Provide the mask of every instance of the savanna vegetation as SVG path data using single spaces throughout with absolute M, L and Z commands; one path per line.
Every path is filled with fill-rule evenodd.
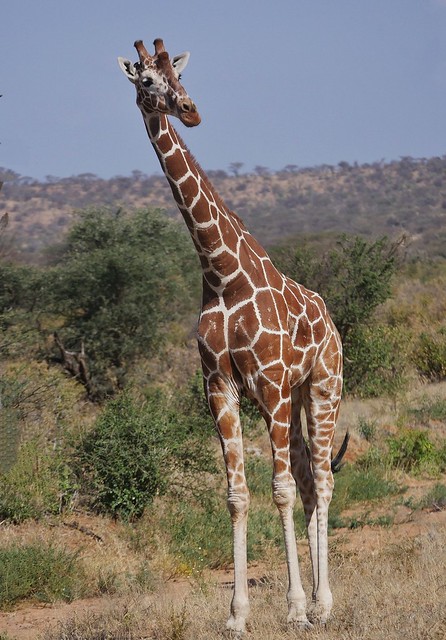
M 197 352 L 193 336 L 200 297 L 200 270 L 193 246 L 182 225 L 158 209 L 134 209 L 114 204 L 131 185 L 140 198 L 157 194 L 157 179 L 136 174 L 99 207 L 102 181 L 90 176 L 64 181 L 67 195 L 75 183 L 81 206 L 94 203 L 71 215 L 68 228 L 62 200 L 60 224 L 48 227 L 49 242 L 26 240 L 25 227 L 15 227 L 15 217 L 27 218 L 27 203 L 43 185 L 46 198 L 60 190 L 59 180 L 48 179 L 44 185 L 14 176 L 6 192 L 8 207 L 16 186 L 28 195 L 0 221 L 0 608 L 7 609 L 24 600 L 48 602 L 102 594 L 124 596 L 156 589 L 160 579 L 186 577 L 201 586 L 195 602 L 169 612 L 151 605 L 151 638 L 213 637 L 195 629 L 193 619 L 206 596 L 205 571 L 229 567 L 232 557 L 230 527 L 224 499 L 224 478 L 219 449 L 202 393 Z M 445 509 L 446 435 L 446 261 L 441 242 L 445 227 L 437 222 L 446 201 L 444 159 L 407 160 L 382 166 L 320 168 L 303 172 L 292 166 L 275 175 L 260 167 L 252 176 L 242 175 L 240 166 L 213 176 L 224 196 L 226 180 L 237 198 L 264 180 L 263 199 L 250 226 L 268 236 L 271 257 L 286 274 L 322 294 L 343 338 L 345 353 L 345 414 L 340 428 L 352 433 L 352 448 L 337 479 L 329 523 L 331 532 L 389 529 L 404 509 L 411 512 Z M 247 476 L 252 496 L 248 549 L 250 562 L 264 563 L 270 597 L 284 588 L 277 573 L 283 560 L 281 527 L 270 496 L 271 472 L 267 438 L 257 412 L 243 400 Z M 369 590 L 406 566 L 411 576 L 438 572 L 417 542 L 405 543 L 387 552 L 387 578 L 360 560 L 341 553 L 332 542 L 336 576 L 345 581 L 350 564 L 367 577 Z M 71 621 L 49 638 L 137 638 L 145 607 L 124 605 L 107 618 L 111 634 L 100 636 L 106 620 L 100 616 Z M 93 564 L 85 560 L 79 540 L 76 551 L 63 545 L 55 533 L 62 527 L 107 548 Z M 318 233 L 295 235 L 289 212 L 300 216 L 301 207 L 313 215 Z M 354 639 L 354 613 L 345 602 L 334 622 Z M 321 232 L 315 206 L 340 216 L 343 223 Z M 411 227 L 416 206 L 422 245 L 402 233 Z M 268 183 L 288 218 L 273 212 Z M 305 535 L 302 509 L 295 513 L 297 536 Z M 398 223 L 380 224 L 390 210 Z M 434 538 L 428 544 L 444 550 L 444 539 Z M 219 609 L 219 594 L 208 595 Z M 417 480 L 422 493 L 410 490 Z M 250 220 L 242 205 L 237 210 Z

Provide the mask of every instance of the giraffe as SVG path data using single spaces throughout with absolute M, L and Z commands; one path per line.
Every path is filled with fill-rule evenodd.
M 282 522 L 288 570 L 288 622 L 299 628 L 310 628 L 313 622 L 325 623 L 330 615 L 332 599 L 328 578 L 328 550 L 327 529 L 328 509 L 332 494 L 334 466 L 340 461 L 347 445 L 347 436 L 335 460 L 331 461 L 334 432 L 340 404 L 342 384 L 342 347 L 338 333 L 320 296 L 293 281 L 278 271 L 263 248 L 248 231 L 239 217 L 226 206 L 167 118 L 175 115 L 187 128 L 199 125 L 201 116 L 179 80 L 189 58 L 189 52 L 170 58 L 161 39 L 156 39 L 154 56 L 149 54 L 141 40 L 134 42 L 140 60 L 134 64 L 128 59 L 118 58 L 120 67 L 136 88 L 137 100 L 149 138 L 172 190 L 173 196 L 189 230 L 201 263 L 203 280 L 202 306 L 197 329 L 198 347 L 201 358 L 205 393 L 221 444 L 227 474 L 227 501 L 233 532 L 234 586 L 227 627 L 235 638 L 243 634 L 249 610 L 246 548 L 247 520 L 250 498 L 244 470 L 244 456 L 239 407 L 242 392 L 256 404 L 268 427 L 273 461 L 272 494 Z M 313 575 L 311 623 L 307 615 L 306 597 L 301 583 L 293 519 L 293 510 L 298 486 L 305 512 Z M 301 422 L 302 408 L 306 414 L 309 445 L 305 444 Z

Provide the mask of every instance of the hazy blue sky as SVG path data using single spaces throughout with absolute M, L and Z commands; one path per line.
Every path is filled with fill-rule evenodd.
M 160 171 L 135 102 L 135 90 L 119 69 L 116 59 L 118 54 L 136 60 L 133 40 L 142 38 L 151 52 L 154 37 L 162 37 L 170 55 L 191 50 L 190 63 L 183 74 L 183 84 L 199 108 L 203 120 L 199 128 L 187 130 L 177 121 L 182 136 L 205 169 L 226 169 L 233 160 L 243 162 L 247 171 L 259 164 L 277 170 L 288 164 L 305 166 L 345 161 L 358 163 L 397 159 L 401 156 L 426 157 L 446 154 L 446 0 L 157 0 L 8 0 L 2 0 L 0 35 L 0 165 L 39 179 L 49 174 L 63 177 L 90 171 L 104 178 L 138 169 L 148 173 Z

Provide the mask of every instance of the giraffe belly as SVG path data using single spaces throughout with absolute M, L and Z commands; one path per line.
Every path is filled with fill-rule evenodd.
M 267 315 L 260 313 L 257 299 L 246 300 L 229 308 L 223 299 L 203 310 L 198 327 L 198 341 L 203 362 L 208 372 L 213 372 L 236 379 L 238 385 L 244 388 L 255 397 L 260 380 L 280 377 L 287 371 L 290 387 L 299 386 L 307 378 L 316 358 L 317 350 L 311 328 L 301 321 L 297 322 L 293 315 L 284 314 L 290 321 L 284 328 L 276 307 L 270 295 Z M 297 323 L 301 331 L 297 332 Z M 296 332 L 300 337 L 296 341 Z

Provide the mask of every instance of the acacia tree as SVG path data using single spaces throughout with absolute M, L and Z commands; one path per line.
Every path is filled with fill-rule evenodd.
M 89 209 L 78 214 L 78 218 L 68 235 L 58 262 L 46 276 L 46 304 L 53 313 L 62 318 L 63 325 L 57 332 L 58 345 L 64 362 L 82 353 L 88 364 L 90 381 L 87 387 L 91 396 L 103 396 L 124 385 L 127 370 L 140 354 L 149 355 L 158 349 L 170 323 L 190 313 L 198 299 L 199 282 L 194 263 L 196 258 L 188 239 L 179 226 L 157 211 L 143 210 L 130 214 L 121 210 Z
M 241 168 L 242 168 L 244 164 L 243 162 L 237 162 L 239 161 L 235 162 L 231 162 L 229 166 L 229 171 L 237 178 L 240 174 Z

